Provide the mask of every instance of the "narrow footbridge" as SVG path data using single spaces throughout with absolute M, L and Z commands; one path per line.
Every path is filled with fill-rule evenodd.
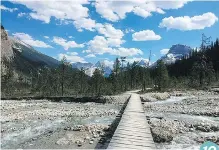
M 138 94 L 132 93 L 131 97 L 127 105 L 117 128 L 108 146 L 108 149 L 149 149 L 147 150 L 155 149 L 155 145 L 153 141 L 149 125 L 148 125 L 144 111 L 141 102 L 140 97 Z

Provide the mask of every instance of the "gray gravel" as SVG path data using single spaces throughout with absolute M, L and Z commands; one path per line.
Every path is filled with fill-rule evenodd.
M 93 149 L 100 140 L 103 144 L 107 142 L 107 139 L 103 136 L 109 133 L 109 126 L 114 120 L 116 116 L 119 112 L 124 102 L 128 99 L 129 95 L 125 94 L 110 97 L 106 97 L 108 102 L 104 104 L 96 103 L 89 103 L 57 102 L 52 102 L 45 100 L 24 100 L 20 101 L 10 100 L 5 100 L 1 101 L 1 148 L 23 148 L 34 149 L 41 148 L 39 149 L 52 148 L 65 149 L 80 148 Z
M 152 97 L 152 101 L 148 100 L 151 98 L 150 93 L 142 95 L 142 99 L 144 102 L 144 107 L 149 124 L 151 128 L 153 138 L 156 143 L 157 149 L 191 148 L 191 146 L 195 146 L 194 149 L 199 148 L 200 144 L 208 140 L 212 141 L 219 144 L 219 97 L 218 93 L 214 92 L 200 91 L 178 91 L 167 93 L 171 96 L 164 100 L 162 100 Z M 145 98 L 147 94 L 147 101 Z

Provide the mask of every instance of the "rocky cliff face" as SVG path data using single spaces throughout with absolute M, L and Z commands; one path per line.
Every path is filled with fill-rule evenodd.
M 6 58 L 8 60 L 14 57 L 14 54 L 11 41 L 9 40 L 8 35 L 3 26 L 1 26 L 1 59 L 4 58 Z

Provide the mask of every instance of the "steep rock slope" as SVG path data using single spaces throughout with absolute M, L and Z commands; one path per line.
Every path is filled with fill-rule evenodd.
M 8 35 L 3 26 L 1 24 L 1 58 L 6 58 L 8 60 L 14 57 L 14 53 L 12 48 L 12 44 L 9 38 L 8 39 Z

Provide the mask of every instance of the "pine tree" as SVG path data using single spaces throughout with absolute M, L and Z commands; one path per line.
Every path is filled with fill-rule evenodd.
M 113 66 L 113 72 L 114 70 L 116 77 L 120 71 L 120 68 L 121 64 L 118 58 L 116 58 L 116 59 Z
M 167 88 L 168 84 L 168 82 L 169 78 L 167 69 L 163 61 L 161 60 L 159 61 L 158 61 L 156 69 L 156 83 L 158 90 L 161 90 Z
M 92 82 L 94 86 L 96 95 L 99 96 L 101 95 L 101 90 L 102 86 L 104 83 L 104 77 L 100 70 L 99 69 L 95 69 L 95 70 L 92 77 Z
M 70 65 L 68 61 L 67 63 L 67 60 L 65 56 L 64 55 L 61 61 L 61 64 L 59 66 L 59 71 L 61 79 L 60 78 L 61 90 L 61 96 L 65 95 L 64 94 L 65 79 L 67 67 Z

